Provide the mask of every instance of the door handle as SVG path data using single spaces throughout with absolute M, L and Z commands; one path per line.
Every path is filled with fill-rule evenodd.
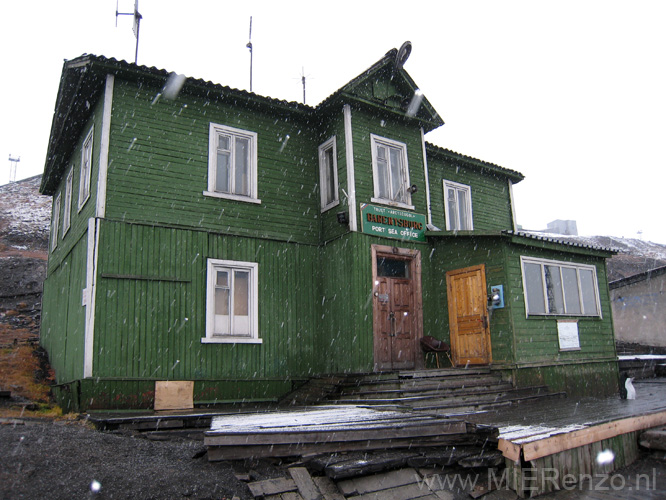
M 482 321 L 484 329 L 487 329 L 488 327 L 488 317 L 484 315 L 482 319 Z

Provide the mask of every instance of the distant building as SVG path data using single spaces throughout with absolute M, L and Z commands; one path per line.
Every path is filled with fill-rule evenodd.
M 560 219 L 547 223 L 547 229 L 543 230 L 542 232 L 550 233 L 553 234 L 570 235 L 574 236 L 578 235 L 576 220 L 558 220 Z
M 666 289 L 666 266 L 664 266 L 609 283 L 616 339 L 619 342 L 637 344 L 652 347 L 666 347 L 666 297 L 664 293 Z

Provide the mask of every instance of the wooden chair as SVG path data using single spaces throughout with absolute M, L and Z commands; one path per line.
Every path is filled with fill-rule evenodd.
M 429 353 L 435 356 L 437 368 L 440 368 L 439 357 L 439 353 L 444 352 L 447 356 L 452 367 L 453 363 L 450 355 L 451 349 L 449 344 L 434 337 L 430 336 L 425 336 L 420 339 L 421 348 L 425 354 L 425 358 L 426 364 Z

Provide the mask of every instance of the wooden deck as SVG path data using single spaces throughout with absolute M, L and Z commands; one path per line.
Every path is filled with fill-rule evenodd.
M 210 461 L 233 459 L 288 456 L 299 456 L 346 451 L 391 449 L 454 445 L 475 445 L 497 436 L 496 429 L 491 426 L 468 424 L 464 420 L 412 412 L 381 409 L 351 405 L 328 405 L 295 410 L 274 411 L 269 413 L 219 416 L 214 417 L 210 430 L 204 434 L 204 443 L 208 449 L 208 457 Z
M 486 412 L 466 415 L 467 421 L 496 425 L 500 432 L 498 447 L 506 458 L 506 465 L 512 471 L 513 487 L 522 497 L 545 493 L 565 484 L 560 482 L 568 475 L 573 478 L 610 472 L 633 462 L 638 454 L 638 436 L 641 431 L 666 424 L 666 379 L 651 379 L 635 382 L 637 396 L 636 400 L 624 400 L 617 397 L 608 398 L 562 399 L 555 404 L 551 401 L 528 402 L 510 409 L 501 408 Z M 601 459 L 603 452 L 610 457 L 608 461 Z

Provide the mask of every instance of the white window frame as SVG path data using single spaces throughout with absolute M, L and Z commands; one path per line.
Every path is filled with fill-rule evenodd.
M 63 223 L 62 232 L 63 238 L 68 231 L 71 225 L 71 213 L 73 181 L 73 173 L 74 169 L 71 167 L 66 179 L 65 192 L 64 202 Z
M 372 202 L 397 207 L 414 210 L 411 199 L 411 194 L 407 190 L 410 186 L 408 161 L 406 144 L 401 142 L 382 137 L 371 133 L 371 152 L 373 172 L 374 196 L 371 200 Z M 399 150 L 401 156 L 404 194 L 404 201 L 397 201 L 380 197 L 380 193 L 377 146 L 380 145 L 390 148 Z M 391 183 L 394 181 L 389 179 Z
M 253 343 L 260 344 L 263 340 L 259 338 L 258 319 L 258 263 L 213 259 L 207 259 L 207 288 L 206 311 L 206 336 L 201 339 L 201 343 Z M 231 334 L 215 334 L 214 330 L 215 320 L 215 297 L 216 275 L 217 270 L 230 270 L 232 275 L 234 270 L 249 271 L 249 334 L 237 335 Z M 230 299 L 232 304 L 234 299 Z
M 84 141 L 82 146 L 81 159 L 81 166 L 79 188 L 78 210 L 80 211 L 90 197 L 90 192 L 93 157 L 93 149 L 94 127 L 91 128 Z
M 459 210 L 456 210 L 456 223 L 457 227 L 451 227 L 448 200 L 448 189 L 454 189 L 456 194 L 456 207 L 459 207 L 459 192 L 461 191 L 466 192 L 467 198 L 467 216 L 465 221 L 468 228 L 463 230 L 473 230 L 472 198 L 471 187 L 467 185 L 447 180 L 443 180 L 443 199 L 445 216 L 446 230 L 453 231 L 460 231 L 462 226 Z
M 318 147 L 319 158 L 320 182 L 321 212 L 324 212 L 338 205 L 339 205 L 339 191 L 337 167 L 337 157 L 336 136 L 333 136 Z M 328 200 L 326 194 L 326 186 L 328 186 L 332 179 L 333 185 L 333 199 Z M 332 164 L 328 166 L 327 157 L 327 151 L 331 151 Z M 333 178 L 331 179 L 331 174 Z
M 544 259 L 531 257 L 521 256 L 521 270 L 523 282 L 524 298 L 527 317 L 532 316 L 568 316 L 601 318 L 602 314 L 600 302 L 599 287 L 596 270 L 594 265 Z M 544 302 L 543 305 L 545 312 L 535 312 L 529 310 L 527 283 L 525 268 L 525 264 L 534 264 L 542 266 L 540 274 L 543 298 Z M 544 271 L 544 266 L 556 266 L 560 268 L 560 282 L 564 311 L 563 313 L 551 312 L 549 304 L 547 286 Z M 581 313 L 569 312 L 566 310 L 567 306 L 567 299 L 572 299 L 572 297 L 568 297 L 561 274 L 563 268 L 573 269 L 576 270 L 576 276 L 578 297 L 578 303 Z M 583 289 L 581 284 L 580 271 L 591 271 L 593 283 L 594 303 L 595 311 L 591 312 L 585 310 L 584 306 Z
M 258 162 L 257 145 L 257 133 L 210 122 L 209 128 L 208 171 L 208 190 L 202 193 L 206 196 L 215 197 L 260 204 L 262 200 L 258 199 L 257 176 L 257 166 Z M 237 194 L 233 192 L 222 192 L 216 190 L 217 152 L 218 136 L 221 134 L 249 139 L 250 146 L 248 172 L 249 178 L 248 182 L 249 190 L 249 195 Z M 234 165 L 235 146 L 231 151 L 231 157 L 230 164 Z M 232 187 L 234 185 L 233 178 L 231 184 Z
M 55 250 L 58 244 L 58 235 L 60 223 L 61 194 L 60 192 L 56 198 L 53 204 L 53 211 L 51 225 L 51 253 Z

